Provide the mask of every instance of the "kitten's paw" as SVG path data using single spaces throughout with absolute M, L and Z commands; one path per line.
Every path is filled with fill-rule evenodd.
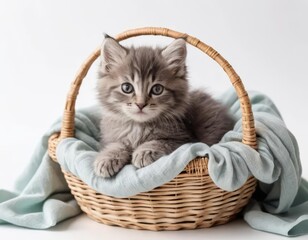
M 95 173 L 97 176 L 101 176 L 105 178 L 109 178 L 113 176 L 119 172 L 127 163 L 128 162 L 126 158 L 125 157 L 127 156 L 122 157 L 120 153 L 118 154 L 113 155 L 111 154 L 107 154 L 103 152 L 100 152 L 94 162 L 94 169 Z
M 136 149 L 133 153 L 132 160 L 132 164 L 138 168 L 141 168 L 147 166 L 155 161 L 161 157 L 165 155 L 165 153 L 161 151 L 152 150 L 148 149 Z

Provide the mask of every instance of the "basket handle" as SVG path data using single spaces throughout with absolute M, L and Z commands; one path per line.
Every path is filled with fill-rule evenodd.
M 254 119 L 249 98 L 248 95 L 240 78 L 230 64 L 215 50 L 198 39 L 187 34 L 171 30 L 166 28 L 150 27 L 142 28 L 129 30 L 117 35 L 115 39 L 118 41 L 124 40 L 128 38 L 143 35 L 159 35 L 174 38 L 184 38 L 186 42 L 196 47 L 205 53 L 219 64 L 227 74 L 231 82 L 234 87 L 240 102 L 242 117 L 243 138 L 242 141 L 245 144 L 250 146 L 255 149 L 257 148 L 256 135 L 254 123 Z M 78 93 L 83 80 L 92 64 L 100 56 L 100 48 L 97 48 L 88 58 L 80 68 L 72 84 L 67 97 L 59 140 L 65 138 L 74 137 L 74 131 L 75 125 L 74 121 L 75 113 L 75 104 Z

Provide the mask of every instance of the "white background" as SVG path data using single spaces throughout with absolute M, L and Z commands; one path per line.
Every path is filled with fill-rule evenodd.
M 147 26 L 166 27 L 195 36 L 216 49 L 228 60 L 241 77 L 247 89 L 260 91 L 269 95 L 279 108 L 287 125 L 296 137 L 300 147 L 304 178 L 308 179 L 308 150 L 307 145 L 308 133 L 307 94 L 308 36 L 308 1 L 266 0 L 253 1 L 249 0 L 222 0 L 210 1 L 158 0 L 146 1 L 142 0 L 122 1 L 115 0 L 103 1 L 70 1 L 0 0 L 0 183 L 0 188 L 11 188 L 14 181 L 26 164 L 39 138 L 62 113 L 69 85 L 82 62 L 101 43 L 104 31 L 111 36 L 132 28 Z M 37 231 L 8 226 L 0 226 L 0 235 L 7 234 L 13 239 L 21 238 L 28 239 L 84 239 L 88 237 L 94 239 L 203 239 L 212 237 L 216 239 L 247 239 L 247 235 L 252 239 L 278 239 L 282 237 L 253 230 L 241 220 L 216 228 L 190 231 L 152 233 L 154 232 L 129 230 L 101 225 L 81 216 L 62 223 L 48 231 Z M 206 56 L 190 46 L 188 60 L 191 84 L 195 87 L 204 87 L 214 94 L 222 92 L 231 86 L 224 72 Z M 88 106 L 95 102 L 96 62 L 81 88 L 76 107 Z M 140 44 L 163 45 L 172 41 L 163 37 L 147 38 L 140 37 L 122 43 L 140 45 Z

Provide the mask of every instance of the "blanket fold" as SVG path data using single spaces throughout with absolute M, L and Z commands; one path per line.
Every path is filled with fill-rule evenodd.
M 298 146 L 295 138 L 285 125 L 278 110 L 271 100 L 262 94 L 254 92 L 249 93 L 254 114 L 259 147 L 257 151 L 241 143 L 242 134 L 240 104 L 233 89 L 224 94 L 220 100 L 227 106 L 237 122 L 233 130 L 226 133 L 221 142 L 210 147 L 202 143 L 189 143 L 182 146 L 169 155 L 161 158 L 152 164 L 142 169 L 137 169 L 131 165 L 125 166 L 115 178 L 105 179 L 95 176 L 93 170 L 93 161 L 99 149 L 99 112 L 95 106 L 80 110 L 76 112 L 76 138 L 68 138 L 61 141 L 57 149 L 57 158 L 62 168 L 76 175 L 93 188 L 99 192 L 117 197 L 127 197 L 150 190 L 169 181 L 178 175 L 192 159 L 198 156 L 209 156 L 208 168 L 210 176 L 218 187 L 230 191 L 240 188 L 251 175 L 259 180 L 258 190 L 260 194 L 250 201 L 244 212 L 244 219 L 252 228 L 288 236 L 294 236 L 308 233 L 308 184 L 301 176 L 301 166 Z M 47 153 L 47 142 L 50 135 L 60 130 L 60 121 L 57 121 L 43 137 L 33 155 L 28 167 L 17 181 L 15 191 L 0 190 L 0 223 L 9 223 L 30 228 L 43 229 L 48 228 L 63 220 L 78 215 L 80 211 L 67 186 L 58 164 L 51 161 Z

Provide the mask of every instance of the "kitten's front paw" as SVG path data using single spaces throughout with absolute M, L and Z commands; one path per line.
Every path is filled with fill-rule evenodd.
M 133 153 L 132 160 L 132 164 L 138 168 L 141 168 L 147 166 L 155 161 L 161 157 L 165 155 L 165 153 L 161 151 L 152 150 L 146 149 L 136 149 Z
M 94 165 L 94 169 L 95 173 L 97 176 L 101 176 L 107 178 L 109 178 L 113 176 L 119 172 L 127 163 L 128 162 L 126 156 L 121 156 L 120 151 L 118 155 L 107 154 L 103 152 L 100 152 L 95 160 Z

